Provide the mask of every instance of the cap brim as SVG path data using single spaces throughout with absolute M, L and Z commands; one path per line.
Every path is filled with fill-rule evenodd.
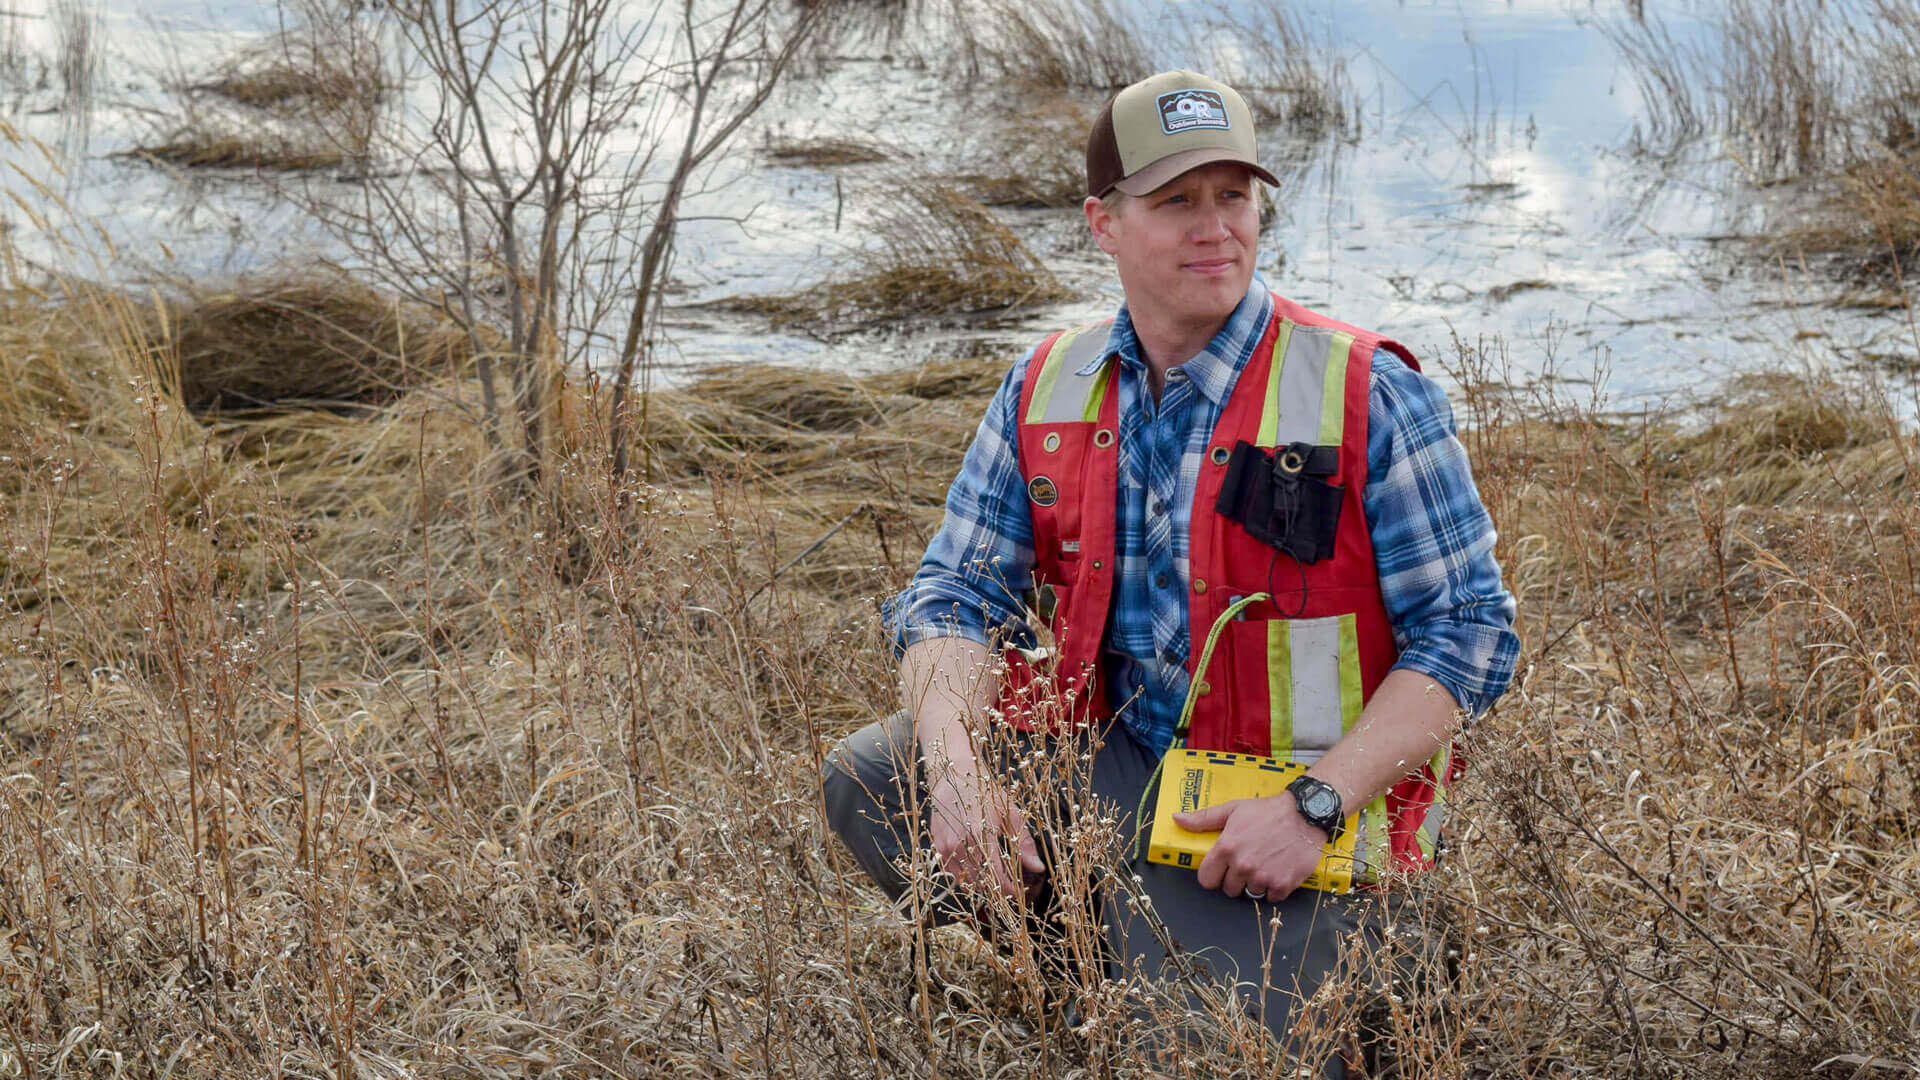
M 1238 163 L 1247 166 L 1254 176 L 1275 187 L 1279 187 L 1279 181 L 1264 167 L 1231 149 L 1223 147 L 1202 147 L 1183 151 L 1164 157 L 1116 183 L 1114 188 L 1131 197 L 1139 197 L 1147 195 L 1189 171 L 1205 165 L 1222 162 Z

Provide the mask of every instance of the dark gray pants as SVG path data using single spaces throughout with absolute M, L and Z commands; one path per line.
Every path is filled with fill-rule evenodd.
M 1338 896 L 1303 889 L 1276 903 L 1232 897 L 1199 886 L 1194 871 L 1133 859 L 1130 845 L 1110 854 L 1109 886 L 1097 891 L 1099 924 L 1105 927 L 1107 975 L 1139 975 L 1185 987 L 1190 1008 L 1200 1004 L 1194 990 L 1204 981 L 1234 986 L 1246 1011 L 1271 1030 L 1283 1048 L 1300 1048 L 1304 1034 L 1290 1031 L 1297 1003 L 1310 997 L 1340 964 L 1343 946 L 1356 958 L 1378 944 L 1385 919 L 1381 904 L 1370 894 Z M 902 851 L 912 842 L 926 860 L 926 810 L 913 727 L 903 711 L 849 735 L 827 755 L 823 781 L 827 819 L 865 872 L 891 900 L 911 906 L 913 886 Z M 1080 775 L 1063 786 L 1074 788 L 1038 839 L 1050 867 L 1061 860 L 1060 837 L 1047 835 L 1090 811 L 1119 816 L 1119 836 L 1132 837 L 1134 816 L 1158 762 L 1121 724 L 1112 723 L 1097 737 L 1081 736 Z M 1060 741 L 1017 736 L 997 755 L 1004 773 L 1060 748 Z M 933 922 L 947 922 L 966 913 L 963 906 L 921 887 L 921 912 Z M 1140 896 L 1148 899 L 1160 925 L 1140 911 Z M 1327 1075 L 1340 1076 L 1339 1061 L 1326 1062 Z M 1132 877 L 1138 884 L 1111 881 L 1114 872 Z

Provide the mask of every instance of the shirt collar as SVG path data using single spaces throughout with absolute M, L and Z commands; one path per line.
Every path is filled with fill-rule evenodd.
M 1271 291 L 1257 272 L 1251 280 L 1246 293 L 1218 332 L 1200 352 L 1181 365 L 1198 390 L 1215 403 L 1224 401 L 1270 321 L 1273 303 Z M 1124 366 L 1144 369 L 1145 365 L 1127 304 L 1123 301 L 1110 327 L 1105 349 L 1082 366 L 1075 374 L 1092 377 L 1116 353 Z

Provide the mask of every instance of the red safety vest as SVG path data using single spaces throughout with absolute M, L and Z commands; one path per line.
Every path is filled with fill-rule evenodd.
M 1403 345 L 1323 317 L 1276 296 L 1274 314 L 1211 434 L 1190 517 L 1190 678 L 1197 695 L 1186 745 L 1308 762 L 1316 760 L 1350 728 L 1399 655 L 1381 597 L 1362 495 L 1367 479 L 1369 372 L 1373 353 L 1383 347 L 1417 370 L 1418 364 Z M 1036 653 L 1009 649 L 1000 706 L 1008 720 L 1028 730 L 1102 719 L 1110 713 L 1098 666 L 1114 585 L 1119 409 L 1114 359 L 1082 373 L 1104 350 L 1109 322 L 1048 337 L 1028 367 L 1019 407 L 1019 459 L 1034 522 L 1035 580 L 1052 647 Z M 1241 439 L 1265 448 L 1299 442 L 1340 448 L 1333 482 L 1345 488 L 1333 556 L 1305 565 L 1256 540 L 1214 510 L 1230 453 Z M 1464 761 L 1446 748 L 1359 813 L 1359 882 L 1376 881 L 1381 866 L 1417 871 L 1431 865 L 1444 789 L 1463 770 Z M 1215 620 L 1240 597 L 1273 591 L 1229 622 L 1206 672 L 1192 670 Z

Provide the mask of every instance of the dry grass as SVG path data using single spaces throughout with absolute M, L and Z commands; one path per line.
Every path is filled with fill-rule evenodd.
M 1312 41 L 1298 15 L 1278 0 L 1188 5 L 1156 14 L 1103 0 L 995 0 L 965 4 L 950 0 L 944 5 L 931 5 L 929 37 L 939 45 L 931 60 L 950 62 L 972 83 L 991 79 L 999 93 L 1013 92 L 1030 99 L 1094 91 L 1089 120 L 1108 94 L 1150 74 L 1176 66 L 1191 67 L 1224 80 L 1241 92 L 1262 122 L 1279 122 L 1291 133 L 1308 139 L 1344 129 L 1352 112 L 1352 92 L 1343 62 L 1331 56 L 1332 49 Z M 1077 143 L 1084 147 L 1084 126 Z
M 1487 727 L 1471 816 L 1476 837 L 1449 874 L 1476 907 L 1477 958 L 1490 984 L 1526 988 L 1506 1004 L 1498 1062 L 1515 1075 L 1568 1066 L 1695 1075 L 1807 1075 L 1812 1064 L 1835 1056 L 1884 1057 L 1911 1069 L 1916 951 L 1911 922 L 1920 898 L 1915 770 L 1893 747 L 1908 738 L 1920 695 L 1920 620 L 1916 620 L 1920 441 L 1876 399 L 1793 377 L 1749 380 L 1697 424 L 1610 420 L 1557 404 L 1513 401 L 1470 349 L 1469 451 L 1503 536 L 1500 553 L 1521 602 L 1529 651 L 1514 691 Z
M 1012 111 L 993 110 L 992 119 L 975 134 L 966 157 L 970 162 L 993 165 L 1004 171 L 968 173 L 951 178 L 985 205 L 1027 208 L 1078 208 L 1086 194 L 1085 150 L 1088 134 L 1104 101 L 1083 92 L 1062 91 L 1039 85 L 1025 85 L 1009 92 L 1023 104 Z
M 251 133 L 213 132 L 181 129 L 160 141 L 135 147 L 124 155 L 187 168 L 249 168 L 276 171 L 303 171 L 336 168 L 348 162 L 347 154 L 325 142 L 301 142 L 277 133 L 261 131 Z
M 804 324 L 827 330 L 879 320 L 999 309 L 1061 300 L 1069 295 L 1048 270 L 986 207 L 964 194 L 924 176 L 902 175 L 869 190 L 869 198 L 876 204 L 871 229 L 880 238 L 876 248 L 856 256 L 854 272 L 795 294 L 733 298 L 720 303 L 726 309 L 766 315 L 778 324 Z
M 1910 0 L 1734 0 L 1717 13 L 1708 42 L 1687 45 L 1675 40 L 1660 22 L 1638 18 L 1608 23 L 1607 32 L 1635 69 L 1648 111 L 1640 136 L 1645 147 L 1669 154 L 1676 143 L 1710 133 L 1721 135 L 1746 180 L 1759 184 L 1823 176 L 1888 149 L 1911 145 L 1920 126 L 1920 9 Z
M 1015 934 L 1007 958 L 955 931 L 920 937 L 856 881 L 817 818 L 819 749 L 896 701 L 871 602 L 910 574 L 1000 364 L 967 360 L 871 379 L 790 370 L 736 369 L 654 398 L 644 439 L 655 482 L 608 477 L 595 404 L 573 386 L 561 398 L 548 488 L 502 499 L 465 383 L 443 377 L 354 416 L 311 410 L 197 420 L 164 377 L 176 349 L 145 312 L 99 295 L 53 304 L 11 295 L 0 306 L 0 717 L 0 1070 L 34 1075 L 687 1076 L 1146 1075 L 1154 1060 L 1112 983 L 1080 987 L 1094 1028 L 1068 1039 L 1047 1026 L 1034 942 Z M 1696 423 L 1620 420 L 1504 392 L 1480 352 L 1465 350 L 1467 440 L 1522 610 L 1527 651 L 1515 690 L 1479 728 L 1447 866 L 1413 895 L 1451 914 L 1466 991 L 1454 997 L 1402 987 L 1368 1011 L 1408 1076 L 1806 1076 L 1835 1058 L 1840 1071 L 1913 1069 L 1920 1001 L 1920 875 L 1911 724 L 1920 707 L 1920 508 L 1915 435 L 1869 399 L 1794 380 L 1748 385 Z M 1274 1051 L 1222 1006 L 1208 1034 L 1162 1049 L 1162 1070 L 1186 1075 L 1273 1076 Z M 1319 1041 L 1364 1019 L 1328 1001 L 1302 1035 Z M 1084 837 L 1092 866 L 1113 838 Z
M 148 142 L 130 151 L 129 155 L 186 168 L 249 168 L 276 171 L 306 171 L 367 164 L 375 126 L 392 87 L 373 31 L 351 7 L 342 8 L 328 0 L 300 0 L 289 8 L 302 24 L 224 60 L 210 78 L 189 84 L 181 78 L 173 95 L 177 115 Z
M 1014 0 L 984 0 L 976 3 L 948 0 L 936 8 L 943 51 L 971 81 L 989 77 L 1056 91 L 1074 89 L 1115 90 L 1156 71 L 1148 22 L 1109 0 L 1041 0 L 1025 3 Z
M 1795 202 L 1760 251 L 1770 258 L 1812 256 L 1842 276 L 1904 289 L 1900 268 L 1920 249 L 1920 188 L 1912 180 L 1920 155 L 1920 5 L 1913 0 L 1737 0 L 1720 12 L 1709 44 L 1681 45 L 1656 21 L 1617 21 L 1606 28 L 1630 63 L 1649 109 L 1635 138 L 1640 148 L 1670 161 L 1701 136 L 1719 137 L 1744 183 L 1757 188 L 1798 181 L 1819 193 L 1811 215 Z
M 766 150 L 767 158 L 778 163 L 814 166 L 814 167 L 881 162 L 887 160 L 889 155 L 884 148 L 865 140 L 827 137 L 813 138 L 786 138 L 773 140 Z
M 172 370 L 168 383 L 194 413 L 265 407 L 384 404 L 411 387 L 460 372 L 471 357 L 467 338 L 427 313 L 397 302 L 345 278 L 281 278 L 246 282 L 229 291 L 203 292 L 173 306 L 164 319 Z

